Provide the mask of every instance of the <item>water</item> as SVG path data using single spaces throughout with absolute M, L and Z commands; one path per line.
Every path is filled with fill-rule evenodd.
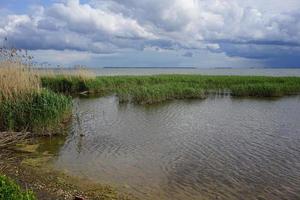
M 205 100 L 174 101 L 158 105 L 144 106 L 128 104 L 118 104 L 116 97 L 109 97 L 89 99 L 77 99 L 80 119 L 80 129 L 76 120 L 73 124 L 71 132 L 59 152 L 54 164 L 57 169 L 66 170 L 74 175 L 113 185 L 121 189 L 132 193 L 141 199 L 158 200 L 228 199 L 232 200 L 249 199 L 300 199 L 300 97 L 296 96 L 277 99 L 242 99 L 218 96 L 209 98 Z M 84 133 L 85 137 L 79 137 L 80 133 Z
M 100 68 L 93 71 L 98 75 L 107 76 L 118 75 L 144 75 L 167 74 L 191 74 L 214 75 L 240 75 L 271 76 L 300 76 L 300 69 L 288 69 L 284 68 L 280 69 L 269 68 L 263 69 L 265 68 L 255 68 L 251 69 L 251 68 L 223 69 L 199 69 L 185 68 L 187 69 L 181 68 L 139 68 Z

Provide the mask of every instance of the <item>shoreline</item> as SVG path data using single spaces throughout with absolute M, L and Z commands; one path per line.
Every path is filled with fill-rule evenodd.
M 0 173 L 5 175 L 13 180 L 24 189 L 28 190 L 29 189 L 33 191 L 38 199 L 48 200 L 57 199 L 75 199 L 75 197 L 85 199 L 114 200 L 138 200 L 130 194 L 126 194 L 125 192 L 118 191 L 112 186 L 94 182 L 90 180 L 77 177 L 71 175 L 66 172 L 56 170 L 51 164 L 51 160 L 55 158 L 55 155 L 47 154 L 47 152 L 38 155 L 35 151 L 36 146 L 30 146 L 30 145 L 21 149 L 9 149 L 3 150 L 0 154 Z

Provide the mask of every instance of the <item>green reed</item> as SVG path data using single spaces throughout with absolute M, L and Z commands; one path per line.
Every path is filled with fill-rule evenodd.
M 0 131 L 26 131 L 38 133 L 40 134 L 53 133 L 55 128 L 57 128 L 60 123 L 66 115 L 71 109 L 72 102 L 71 98 L 60 94 L 57 94 L 51 91 L 46 90 L 42 90 L 38 92 L 33 92 L 29 94 L 22 94 L 12 99 L 10 98 L 4 99 L 0 104 Z
M 252 76 L 213 76 L 191 75 L 155 75 L 153 76 L 108 76 L 92 78 L 83 80 L 75 77 L 69 78 L 60 76 L 54 77 L 42 77 L 42 85 L 45 87 L 58 92 L 69 93 L 73 94 L 83 92 L 106 94 L 113 93 L 117 94 L 120 102 L 131 102 L 143 104 L 148 104 L 160 102 L 173 99 L 200 98 L 205 98 L 206 94 L 218 92 L 219 93 L 228 92 L 233 96 L 245 96 L 268 97 L 275 97 L 287 95 L 298 94 L 300 91 L 300 77 L 274 77 Z

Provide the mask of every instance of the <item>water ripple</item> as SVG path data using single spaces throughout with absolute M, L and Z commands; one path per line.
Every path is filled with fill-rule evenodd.
M 80 175 L 126 188 L 142 199 L 192 199 L 279 199 L 300 199 L 300 109 L 298 97 L 292 97 L 275 100 L 233 99 L 226 97 L 209 98 L 203 101 L 175 101 L 163 104 L 149 106 L 119 105 L 114 97 L 79 100 L 79 111 L 80 120 L 74 121 L 71 134 L 60 151 L 56 164 L 58 168 L 67 169 L 75 174 Z M 80 131 L 84 133 L 84 137 L 79 136 Z

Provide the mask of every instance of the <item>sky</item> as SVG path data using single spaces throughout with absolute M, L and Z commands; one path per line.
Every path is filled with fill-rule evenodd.
M 92 67 L 197 67 L 201 68 L 224 67 L 279 67 L 283 68 L 300 67 L 300 0 L 294 0 L 155 0 L 17 0 L 0 0 L 0 44 L 29 50 L 38 62 L 50 63 L 54 65 L 72 66 L 77 64 Z

